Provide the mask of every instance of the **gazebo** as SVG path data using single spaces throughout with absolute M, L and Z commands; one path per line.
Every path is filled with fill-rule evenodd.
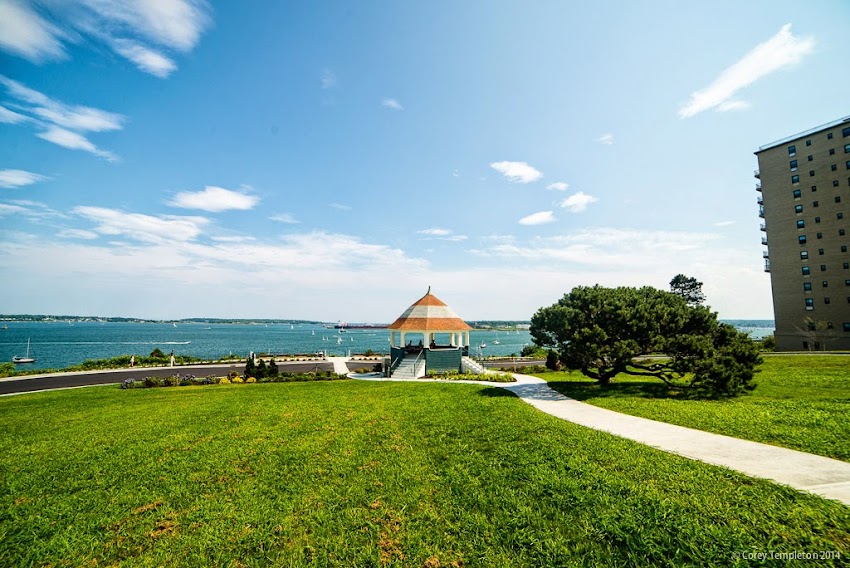
M 386 367 L 388 376 L 414 378 L 420 377 L 426 374 L 426 370 L 432 372 L 462 371 L 464 357 L 468 355 L 471 327 L 462 320 L 451 308 L 432 294 L 429 287 L 427 293 L 413 304 L 387 328 L 390 330 L 391 355 Z

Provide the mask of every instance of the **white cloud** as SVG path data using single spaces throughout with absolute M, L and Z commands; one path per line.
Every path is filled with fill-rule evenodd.
M 45 176 L 27 171 L 14 169 L 6 169 L 4 170 L 0 170 L 0 187 L 5 188 L 15 188 L 25 186 L 47 179 Z
M 117 161 L 117 156 L 110 152 L 99 149 L 85 137 L 78 133 L 58 127 L 54 126 L 43 132 L 37 134 L 38 137 L 63 147 L 70 149 L 86 151 L 108 160 L 109 161 Z
M 16 205 L 12 205 L 8 204 L 0 203 L 0 217 L 15 214 L 21 214 L 26 212 L 26 208 Z
M 292 214 L 288 213 L 281 213 L 270 217 L 270 220 L 287 224 L 296 224 L 300 223 Z
M 417 234 L 432 236 L 446 236 L 452 234 L 451 230 L 440 228 L 431 228 L 417 231 Z
M 614 135 L 611 133 L 605 133 L 596 139 L 596 141 L 602 144 L 607 145 L 614 145 Z
M 577 213 L 585 211 L 589 204 L 596 202 L 597 198 L 580 191 L 566 198 L 559 203 L 559 206 L 568 210 L 573 213 Z
M 334 202 L 330 204 L 330 207 L 342 211 L 351 211 L 352 207 L 347 205 Z
M 526 225 L 539 225 L 553 222 L 557 220 L 554 216 L 552 211 L 542 211 L 526 216 L 519 220 L 519 224 Z
M 334 88 L 337 86 L 338 82 L 336 75 L 330 69 L 326 68 L 321 71 L 320 81 L 322 90 L 326 90 Z
M 806 56 L 813 52 L 814 40 L 808 37 L 804 38 L 795 37 L 791 32 L 791 23 L 785 25 L 773 37 L 758 45 L 738 61 L 726 69 L 708 86 L 691 94 L 690 101 L 679 109 L 678 114 L 679 118 L 687 118 L 709 109 L 719 107 L 731 99 L 739 91 L 763 77 L 776 71 L 796 65 Z M 740 110 L 742 102 L 734 102 L 723 110 Z
M 393 110 L 400 111 L 404 110 L 403 106 L 395 99 L 391 98 L 384 98 L 382 101 L 381 106 Z
M 68 105 L 0 74 L 0 82 L 12 97 L 22 102 L 16 108 L 29 116 L 9 111 L 1 106 L 4 112 L 0 112 L 0 122 L 23 123 L 30 124 L 43 130 L 35 136 L 66 148 L 86 151 L 111 161 L 117 161 L 118 157 L 112 152 L 100 149 L 80 132 L 102 132 L 122 129 L 125 117 L 119 114 L 81 105 Z
M 558 191 L 565 191 L 569 188 L 569 184 L 568 184 L 564 182 L 556 182 L 547 186 L 546 189 Z
M 714 226 L 719 227 L 724 227 L 733 225 L 736 222 L 732 221 L 720 221 L 722 222 L 718 222 L 714 223 Z
M 64 51 L 59 38 L 60 33 L 58 29 L 44 19 L 27 4 L 13 0 L 0 0 L 0 48 L 37 63 L 45 59 L 63 56 Z
M 490 164 L 490 167 L 503 175 L 510 181 L 516 183 L 521 183 L 525 184 L 536 181 L 544 176 L 536 169 L 525 162 L 500 161 L 502 162 L 495 162 Z
M 0 105 L 0 123 L 13 124 L 24 122 L 30 120 L 29 118 L 23 115 L 10 110 Z
M 132 41 L 115 39 L 113 43 L 113 47 L 116 52 L 133 62 L 142 70 L 155 76 L 161 78 L 166 78 L 177 69 L 177 65 L 172 60 L 158 52 Z
M 22 3 L 14 0 L 0 0 L 0 47 L 34 62 L 64 56 L 64 42 L 83 44 L 87 39 L 101 42 L 132 62 L 141 70 L 163 78 L 176 69 L 175 63 L 152 46 L 186 53 L 195 47 L 203 32 L 210 24 L 209 9 L 205 0 L 79 0 L 75 2 L 57 2 L 43 3 L 43 17 Z
M 454 234 L 454 231 L 442 228 L 430 228 L 417 231 L 417 234 L 423 235 L 429 239 L 435 239 L 453 242 L 461 242 L 467 240 L 468 236 L 464 235 Z
M 64 214 L 52 209 L 43 203 L 27 200 L 12 200 L 5 204 L 0 205 L 0 215 L 17 214 L 32 220 L 39 221 L 50 219 L 66 218 Z
M 751 107 L 750 103 L 746 101 L 726 101 L 717 106 L 717 111 L 720 112 L 747 110 Z
M 235 191 L 213 186 L 206 186 L 204 190 L 195 192 L 181 192 L 175 195 L 167 204 L 174 207 L 189 209 L 196 209 L 211 212 L 218 212 L 230 210 L 251 210 L 259 201 L 259 197 L 239 191 Z
M 208 224 L 209 220 L 202 217 L 176 216 L 164 215 L 154 216 L 136 213 L 130 213 L 115 209 L 89 206 L 79 206 L 74 208 L 72 212 L 98 224 L 92 229 L 98 233 L 104 235 L 128 237 L 141 242 L 159 244 L 174 242 L 185 242 L 195 240 L 201 233 L 202 227 Z

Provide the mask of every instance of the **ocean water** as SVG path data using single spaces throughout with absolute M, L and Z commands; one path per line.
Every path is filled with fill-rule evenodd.
M 389 331 L 381 329 L 350 329 L 343 333 L 315 324 L 227 324 L 181 323 L 176 324 L 113 322 L 55 322 L 1 322 L 9 328 L 0 330 L 0 362 L 8 362 L 16 355 L 25 355 L 28 338 L 37 362 L 18 366 L 20 370 L 33 369 L 62 368 L 80 363 L 87 359 L 99 359 L 131 354 L 147 355 L 157 347 L 164 352 L 210 359 L 232 354 L 246 358 L 251 351 L 281 354 L 298 354 L 322 351 L 330 355 L 344 355 L 362 353 L 369 349 L 377 353 L 388 353 Z M 523 347 L 532 343 L 529 331 L 473 330 L 470 335 L 473 355 L 500 356 L 519 355 Z M 732 320 L 728 322 L 758 338 L 773 333 L 773 320 Z M 448 336 L 438 335 L 438 343 L 448 343 Z

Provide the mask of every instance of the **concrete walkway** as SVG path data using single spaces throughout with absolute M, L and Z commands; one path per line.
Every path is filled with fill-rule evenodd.
M 645 444 L 672 453 L 711 464 L 725 467 L 753 477 L 763 478 L 803 491 L 812 493 L 850 505 L 850 463 L 793 450 L 636 417 L 597 407 L 569 398 L 551 389 L 543 379 L 515 373 L 516 383 L 502 383 L 478 381 L 438 381 L 443 382 L 460 382 L 504 388 L 541 411 L 571 422 Z M 422 382 L 429 379 L 406 379 L 407 382 Z M 385 381 L 394 379 L 360 379 Z

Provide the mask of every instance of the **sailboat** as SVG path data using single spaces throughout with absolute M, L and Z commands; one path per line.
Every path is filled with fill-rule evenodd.
M 18 356 L 13 356 L 12 361 L 15 364 L 19 364 L 32 363 L 36 361 L 35 357 L 30 357 L 30 340 L 28 338 L 26 355 L 24 357 Z

